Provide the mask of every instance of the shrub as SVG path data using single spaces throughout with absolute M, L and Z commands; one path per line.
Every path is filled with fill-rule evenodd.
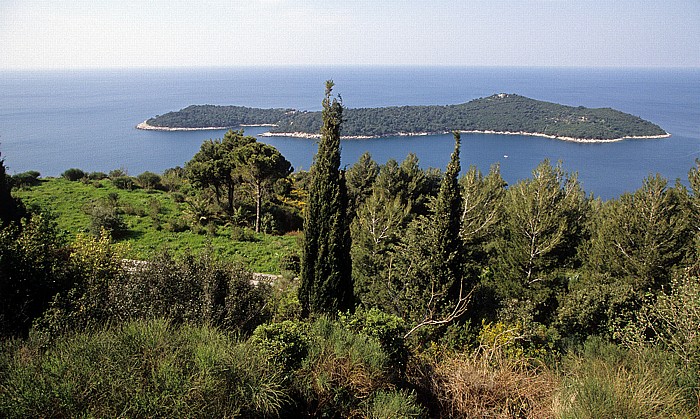
M 165 225 L 165 230 L 172 232 L 182 232 L 190 229 L 189 222 L 181 217 L 177 217 L 169 220 Z
M 424 410 L 417 400 L 416 393 L 411 391 L 399 391 L 395 390 L 391 391 L 386 391 L 380 390 L 374 395 L 365 417 L 372 419 L 399 418 L 403 419 L 408 418 L 419 418 L 424 417 Z
M 300 265 L 301 263 L 299 255 L 295 253 L 287 254 L 283 256 L 280 260 L 280 270 L 284 272 L 285 271 L 289 272 L 293 276 L 298 276 L 300 272 Z
M 309 330 L 307 322 L 286 320 L 279 323 L 269 323 L 258 326 L 253 333 L 251 339 L 251 343 L 264 352 L 285 371 L 289 372 L 298 369 L 301 365 L 302 361 L 307 357 L 309 346 Z
M 185 202 L 185 195 L 179 192 L 173 192 L 171 195 L 174 202 L 177 203 L 181 203 Z
M 298 292 L 299 282 L 298 278 L 288 278 L 283 276 L 275 280 L 273 288 L 273 321 L 278 322 L 286 320 L 297 320 L 301 318 L 301 306 L 298 297 Z
M 102 180 L 108 178 L 108 176 L 106 173 L 102 172 L 91 172 L 87 175 L 88 179 L 97 181 Z
M 67 244 L 53 219 L 45 214 L 33 214 L 30 219 L 22 221 L 22 226 L 11 226 L 0 230 L 0 338 L 8 336 L 25 336 L 32 322 L 48 308 L 55 293 L 64 292 L 72 286 L 75 279 L 68 260 Z
M 35 186 L 40 183 L 39 179 L 40 173 L 36 171 L 29 171 L 21 173 L 12 176 L 11 179 L 13 186 L 16 187 L 21 188 Z
M 136 185 L 134 181 L 131 177 L 125 176 L 121 176 L 117 177 L 111 178 L 113 185 L 119 189 L 129 190 L 133 190 L 134 189 Z
M 187 255 L 176 260 L 169 253 L 161 253 L 152 260 L 139 266 L 131 272 L 127 279 L 115 285 L 112 304 L 119 312 L 119 318 L 126 319 L 161 317 L 166 318 L 175 323 L 212 324 L 229 331 L 235 331 L 247 334 L 269 318 L 268 302 L 271 294 L 270 286 L 264 284 L 254 285 L 252 281 L 252 273 L 239 265 L 221 262 L 213 258 L 211 254 Z
M 340 315 L 340 323 L 353 332 L 377 339 L 385 353 L 389 356 L 391 364 L 401 372 L 405 370 L 408 353 L 405 343 L 404 336 L 407 330 L 407 327 L 404 320 L 397 316 L 385 313 L 378 309 L 374 308 L 368 310 L 358 310 L 352 315 Z
M 140 186 L 145 189 L 157 189 L 163 186 L 159 183 L 161 183 L 161 178 L 158 174 L 151 172 L 147 171 L 138 175 L 136 178 Z
M 311 325 L 308 356 L 298 373 L 298 387 L 311 416 L 350 417 L 356 412 L 365 409 L 367 402 L 375 392 L 392 388 L 391 376 L 388 371 L 389 359 L 376 339 L 349 331 L 339 324 L 324 318 L 319 318 Z
M 100 327 L 112 319 L 115 309 L 111 300 L 114 285 L 124 282 L 124 272 L 122 268 L 122 260 L 127 249 L 124 245 L 113 244 L 107 232 L 103 230 L 98 237 L 78 235 L 72 244 L 68 265 L 74 276 L 72 287 L 65 292 L 55 295 L 48 308 L 34 324 L 35 332 L 47 343 L 64 334 Z
M 676 383 L 678 372 L 668 361 L 668 357 L 653 350 L 647 350 L 640 352 L 628 351 L 613 344 L 604 342 L 598 338 L 587 340 L 583 353 L 571 355 L 567 360 L 565 377 L 555 399 L 554 407 L 558 417 L 587 418 L 651 418 L 692 417 L 691 413 L 683 409 L 683 393 Z
M 118 168 L 120 169 L 115 169 L 110 171 L 108 175 L 109 178 L 112 179 L 120 177 L 127 177 L 128 175 L 127 171 L 122 168 Z
M 71 168 L 64 171 L 60 176 L 70 181 L 76 181 L 81 179 L 85 177 L 86 176 L 85 172 L 79 169 L 75 168 Z
M 122 217 L 119 213 L 116 206 L 108 201 L 102 201 L 94 203 L 89 209 L 88 212 L 90 219 L 90 232 L 97 236 L 99 236 L 103 230 L 107 232 L 113 237 L 117 238 L 122 236 L 126 232 L 127 227 Z
M 233 226 L 231 230 L 231 239 L 235 241 L 244 242 L 256 242 L 257 238 L 252 230 L 243 227 Z
M 182 187 L 185 176 L 185 172 L 183 168 L 176 166 L 178 167 L 166 169 L 163 173 L 161 180 L 161 184 L 166 190 L 171 192 L 179 190 Z

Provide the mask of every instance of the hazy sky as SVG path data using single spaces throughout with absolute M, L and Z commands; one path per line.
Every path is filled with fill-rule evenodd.
M 296 0 L 166 0 L 0 0 L 0 68 L 43 68 L 290 65 L 347 65 L 568 66 L 667 66 L 700 67 L 700 0 Z

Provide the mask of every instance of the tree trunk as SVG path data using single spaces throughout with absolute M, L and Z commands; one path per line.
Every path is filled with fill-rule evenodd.
M 256 183 L 256 213 L 255 232 L 258 233 L 260 232 L 260 213 L 261 209 L 262 193 L 262 188 L 260 183 Z

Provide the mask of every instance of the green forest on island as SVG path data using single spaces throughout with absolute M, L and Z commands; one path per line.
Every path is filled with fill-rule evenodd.
M 352 121 L 328 83 L 319 120 L 319 149 L 309 172 L 296 172 L 278 150 L 238 131 L 228 131 L 222 139 L 208 140 L 185 166 L 131 176 L 120 168 L 107 173 L 67 169 L 60 178 L 44 178 L 36 171 L 9 176 L 0 158 L 0 417 L 327 417 L 408 418 L 431 417 L 566 418 L 692 418 L 700 415 L 700 163 L 689 169 L 687 185 L 650 174 L 639 189 L 606 202 L 591 196 L 561 164 L 542 161 L 528 178 L 508 186 L 498 168 L 460 167 L 460 133 L 454 132 L 455 147 L 445 171 L 421 168 L 415 154 L 379 165 L 367 153 L 346 170 L 340 170 L 340 135 Z
M 443 133 L 455 131 L 484 131 L 536 133 L 559 137 L 606 140 L 638 136 L 655 136 L 667 134 L 659 126 L 635 116 L 609 108 L 591 108 L 566 106 L 549 102 L 540 101 L 513 94 L 498 94 L 457 105 L 435 106 L 408 106 L 377 108 L 346 109 L 344 115 L 343 136 L 379 137 L 405 134 L 428 133 Z M 176 112 L 170 112 L 146 121 L 150 126 L 176 128 L 235 127 L 258 124 L 275 125 L 269 132 L 276 133 L 294 133 L 317 134 L 321 127 L 321 112 L 300 111 L 291 109 L 262 109 L 234 106 L 193 105 Z

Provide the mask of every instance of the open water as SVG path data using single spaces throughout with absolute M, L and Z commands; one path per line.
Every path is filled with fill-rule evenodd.
M 653 121 L 673 135 L 669 139 L 631 140 L 607 144 L 581 144 L 537 137 L 478 134 L 462 135 L 462 166 L 475 165 L 483 172 L 499 162 L 504 179 L 511 184 L 529 176 L 537 164 L 545 158 L 562 162 L 565 170 L 578 173 L 585 190 L 606 199 L 637 189 L 647 175 L 658 173 L 673 181 L 677 178 L 684 182 L 688 171 L 700 155 L 700 69 L 424 68 L 277 68 L 152 69 L 0 72 L 0 151 L 11 174 L 35 169 L 45 176 L 55 176 L 73 166 L 88 171 L 106 171 L 122 167 L 134 176 L 146 170 L 160 172 L 169 167 L 182 166 L 196 153 L 203 139 L 223 137 L 224 131 L 162 132 L 135 130 L 135 125 L 147 118 L 193 104 L 211 104 L 320 110 L 325 80 L 333 78 L 347 108 L 401 105 L 455 104 L 502 92 L 575 106 L 610 107 Z M 351 165 L 367 150 L 379 164 L 391 158 L 402 161 L 410 151 L 418 155 L 422 167 L 445 167 L 453 147 L 452 135 L 440 135 L 343 141 L 343 165 Z M 316 151 L 315 140 L 263 136 L 259 140 L 276 146 L 297 169 L 309 169 Z M 265 128 L 246 128 L 246 134 L 258 135 Z

